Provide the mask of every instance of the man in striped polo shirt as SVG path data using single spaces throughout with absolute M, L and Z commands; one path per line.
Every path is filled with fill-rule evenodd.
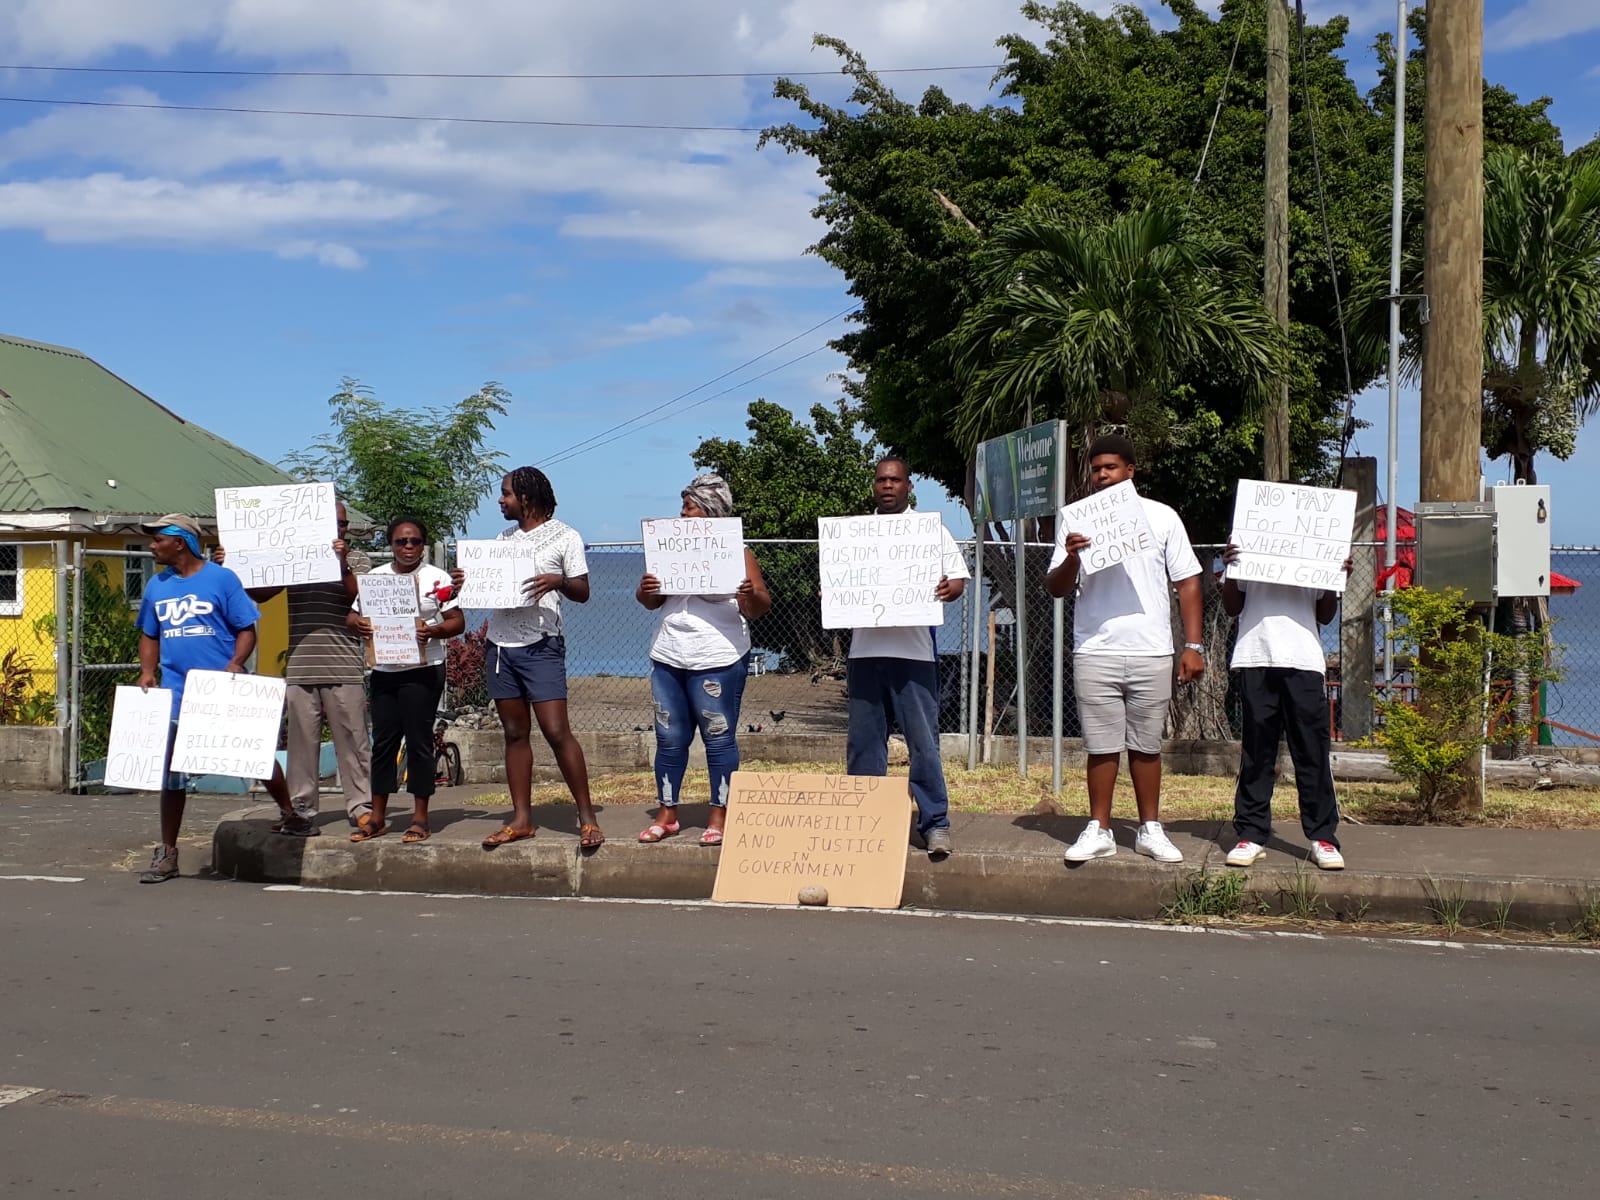
M 364 679 L 365 657 L 363 640 L 346 624 L 358 594 L 357 576 L 371 570 L 370 558 L 362 551 L 349 547 L 346 539 L 349 523 L 345 504 L 337 503 L 338 537 L 332 544 L 341 564 L 341 580 L 287 587 L 289 635 L 286 664 L 287 776 L 293 811 L 272 827 L 274 832 L 305 838 L 319 833 L 314 820 L 319 810 L 321 730 L 324 719 L 332 735 L 348 818 L 354 827 L 371 808 L 371 735 Z M 251 589 L 248 595 L 260 605 L 285 588 Z M 224 557 L 220 547 L 214 556 L 220 563 Z

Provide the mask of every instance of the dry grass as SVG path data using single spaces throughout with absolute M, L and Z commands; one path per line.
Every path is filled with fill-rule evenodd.
M 984 766 L 969 772 L 962 765 L 946 763 L 946 773 L 953 810 L 974 813 L 1022 814 L 1055 804 L 1066 814 L 1087 812 L 1087 798 L 1080 772 L 1066 771 L 1060 797 L 1051 796 L 1049 763 L 1031 768 L 1027 779 L 1021 778 L 1014 767 Z M 1463 815 L 1453 824 L 1534 829 L 1600 828 L 1600 791 L 1571 789 L 1540 791 L 1491 788 L 1483 812 Z M 1225 821 L 1231 819 L 1235 781 L 1231 778 L 1167 774 L 1162 785 L 1163 820 Z M 1367 824 L 1411 825 L 1420 823 L 1405 784 L 1341 784 L 1338 789 L 1343 814 Z M 652 805 L 655 792 L 650 771 L 598 774 L 591 779 L 591 792 L 597 804 Z M 843 769 L 838 762 L 773 764 L 754 760 L 744 763 L 747 770 L 831 773 Z M 1275 818 L 1294 821 L 1298 816 L 1293 783 L 1279 782 L 1272 806 Z M 1113 815 L 1132 819 L 1137 815 L 1132 791 L 1125 772 L 1119 779 Z M 708 795 L 707 772 L 692 769 L 685 780 L 685 802 L 703 802 Z M 562 784 L 536 786 L 533 796 L 535 805 L 568 804 L 571 798 Z M 509 806 L 509 796 L 501 790 L 474 797 L 470 803 L 491 807 Z

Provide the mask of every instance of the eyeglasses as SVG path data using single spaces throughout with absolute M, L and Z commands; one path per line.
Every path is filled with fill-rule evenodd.
M 419 537 L 399 537 L 392 539 L 392 545 L 397 546 L 421 546 L 425 544 L 423 539 Z

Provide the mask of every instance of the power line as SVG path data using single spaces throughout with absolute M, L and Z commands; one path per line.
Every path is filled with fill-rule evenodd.
M 641 123 L 595 122 L 507 118 L 294 110 L 214 105 L 187 105 L 166 103 L 0 96 L 1 103 L 185 112 L 357 119 L 431 123 L 457 123 L 502 126 L 689 132 L 761 133 L 764 127 L 746 127 Z
M 818 77 L 845 74 L 844 67 L 826 70 L 739 72 L 569 73 L 409 72 L 179 68 L 141 68 L 0 64 L 0 70 L 142 76 L 293 78 L 572 81 L 747 79 Z M 1005 64 L 953 65 L 893 68 L 874 70 L 877 75 L 943 73 L 999 69 Z
M 542 467 L 599 447 L 592 443 L 609 444 L 611 434 L 627 435 L 618 431 L 637 432 L 629 427 L 753 365 L 834 322 L 859 312 L 859 306 L 851 306 L 823 320 L 744 362 L 703 383 L 611 427 L 554 453 L 540 462 Z M 769 371 L 688 406 L 684 411 L 736 389 L 801 360 L 826 348 L 824 344 Z M 640 425 L 641 430 L 649 425 Z

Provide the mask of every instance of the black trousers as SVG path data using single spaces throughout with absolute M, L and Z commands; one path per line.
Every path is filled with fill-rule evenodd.
M 403 737 L 407 750 L 407 789 L 413 796 L 428 797 L 435 792 L 435 763 L 433 731 L 436 710 L 445 685 L 445 667 L 441 664 L 398 671 L 373 671 L 370 676 L 370 709 L 373 731 L 372 788 L 375 795 L 389 795 L 397 790 L 397 755 Z
M 1266 845 L 1271 833 L 1271 805 L 1279 740 L 1286 734 L 1294 767 L 1303 833 L 1309 841 L 1326 841 L 1337 846 L 1338 811 L 1331 770 L 1327 699 L 1323 676 L 1318 672 L 1300 669 L 1250 667 L 1239 671 L 1243 716 L 1241 765 L 1235 800 L 1235 827 L 1238 838 Z

